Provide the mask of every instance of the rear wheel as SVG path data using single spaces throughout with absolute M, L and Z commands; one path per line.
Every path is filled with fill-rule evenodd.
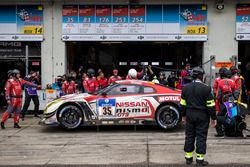
M 170 105 L 166 105 L 164 106 L 163 106 L 157 111 L 156 116 L 156 121 L 159 127 L 166 130 L 166 129 L 170 129 L 176 127 L 180 119 L 180 115 L 178 109 L 174 106 Z
M 78 128 L 81 124 L 83 119 L 83 115 L 81 110 L 77 106 L 73 105 L 69 105 L 65 106 L 59 110 L 57 117 L 61 127 L 63 127 L 65 129 L 73 129 L 71 130 Z

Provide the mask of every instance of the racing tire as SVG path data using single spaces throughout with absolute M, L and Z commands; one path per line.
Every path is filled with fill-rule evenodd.
M 71 130 L 79 128 L 83 121 L 83 114 L 79 107 L 78 107 L 74 105 L 67 105 L 63 107 L 58 111 L 57 118 L 59 123 L 61 127 L 67 130 Z
M 159 109 L 156 114 L 156 120 L 157 124 L 160 128 L 164 130 L 169 129 L 176 127 L 180 119 L 180 114 L 178 110 L 175 106 L 171 105 L 165 105 L 160 108 Z

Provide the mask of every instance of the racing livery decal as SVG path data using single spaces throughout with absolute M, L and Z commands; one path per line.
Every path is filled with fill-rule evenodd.
M 99 117 L 102 118 L 106 118 L 115 117 L 115 109 L 116 99 L 111 99 L 105 98 L 103 99 L 98 99 L 97 105 L 98 113 Z
M 180 96 L 161 96 L 159 97 L 158 98 L 159 103 L 160 102 L 169 101 L 180 101 Z
M 128 102 L 117 102 L 116 105 L 116 113 L 117 117 L 132 117 L 143 116 L 147 116 L 151 115 L 150 105 L 149 105 L 148 101 L 135 101 L 131 102 L 126 101 Z

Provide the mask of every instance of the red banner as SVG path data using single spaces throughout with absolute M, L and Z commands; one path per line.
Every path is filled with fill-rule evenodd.
M 83 6 L 79 6 L 79 16 L 94 16 L 95 14 L 95 7 L 93 6 L 85 5 Z
M 145 6 L 137 5 L 133 6 L 131 6 L 130 11 L 130 16 L 134 17 L 141 16 L 145 16 Z
M 250 15 L 250 7 L 248 4 L 247 6 L 243 6 L 237 7 L 236 11 L 236 15 L 238 16 L 245 15 Z
M 126 5 L 121 5 L 119 6 L 114 6 L 113 9 L 113 16 L 128 16 L 128 6 Z
M 102 6 L 98 5 L 100 6 L 96 6 L 96 16 L 111 16 L 111 6 L 109 5 L 100 5 Z
M 65 5 L 63 6 L 62 15 L 65 16 L 78 16 L 78 6 L 76 5 Z

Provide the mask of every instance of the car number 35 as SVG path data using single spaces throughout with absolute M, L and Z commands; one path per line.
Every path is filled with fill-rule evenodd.
M 112 115 L 112 107 L 110 106 L 104 106 L 103 108 L 102 106 L 101 113 L 103 115 Z

